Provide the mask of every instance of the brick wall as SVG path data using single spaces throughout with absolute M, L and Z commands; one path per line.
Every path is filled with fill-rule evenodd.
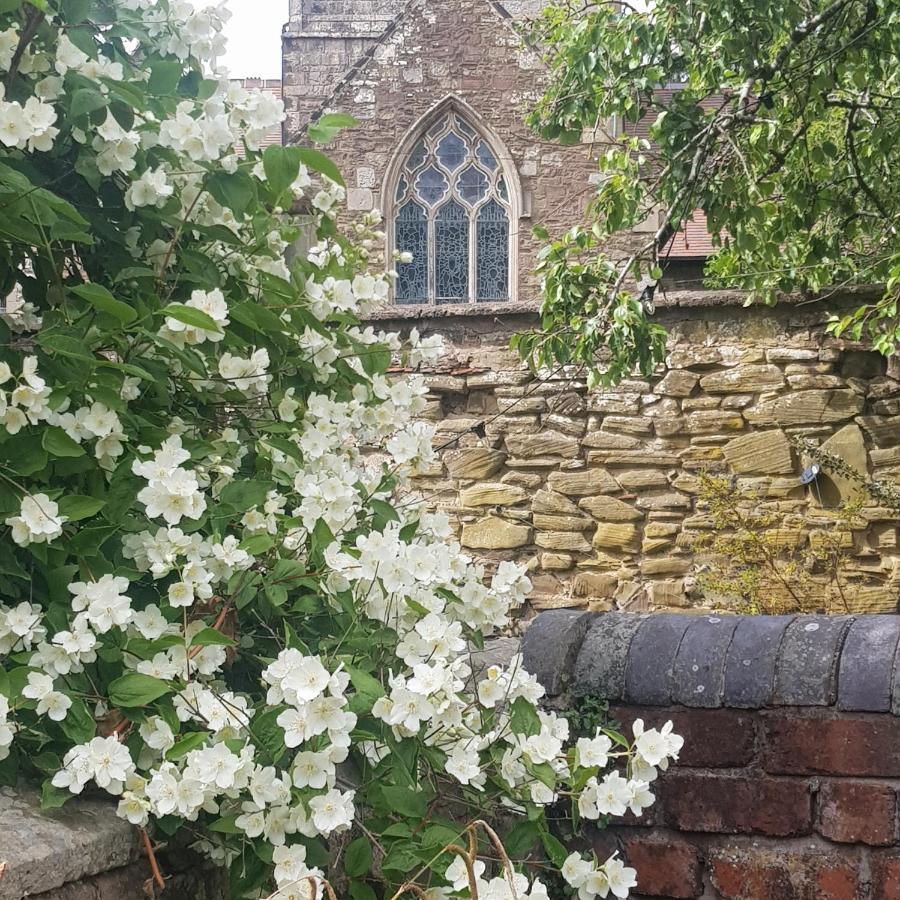
M 600 857 L 619 848 L 638 872 L 637 896 L 717 900 L 897 900 L 900 896 L 900 849 L 897 800 L 900 787 L 900 618 L 893 616 L 837 617 L 648 616 L 554 611 L 539 616 L 525 634 L 525 665 L 542 679 L 557 706 L 576 708 L 587 693 L 610 700 L 610 715 L 628 733 L 636 717 L 655 727 L 671 719 L 686 741 L 679 762 L 654 784 L 657 803 L 640 819 L 630 817 L 593 836 Z
M 418 483 L 435 505 L 448 512 L 466 548 L 490 564 L 509 558 L 528 564 L 534 584 L 531 608 L 722 609 L 735 601 L 707 580 L 728 562 L 710 544 L 713 523 L 699 495 L 701 472 L 735 477 L 735 487 L 759 497 L 758 511 L 773 517 L 763 534 L 773 547 L 808 553 L 819 547 L 840 523 L 839 505 L 856 497 L 857 485 L 824 474 L 807 487 L 799 479 L 809 461 L 790 444 L 795 437 L 819 443 L 859 471 L 890 482 L 900 474 L 900 380 L 882 357 L 855 344 L 830 339 L 824 331 L 828 313 L 863 299 L 852 296 L 811 304 L 745 309 L 740 293 L 671 293 L 656 315 L 670 336 L 667 364 L 649 379 L 631 378 L 614 389 L 588 392 L 584 379 L 571 371 L 532 376 L 508 347 L 511 335 L 535 326 L 533 307 L 384 309 L 376 325 L 445 335 L 449 351 L 439 367 L 425 375 L 431 388 L 426 416 L 437 425 L 438 462 Z M 807 610 L 894 612 L 900 595 L 900 556 L 897 512 L 867 500 L 852 528 L 843 533 L 839 587 L 826 570 L 813 568 L 803 590 L 813 603 Z M 781 585 L 767 586 L 767 600 L 793 602 Z

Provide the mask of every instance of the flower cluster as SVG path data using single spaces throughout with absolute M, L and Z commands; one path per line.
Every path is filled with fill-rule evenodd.
M 577 890 L 578 900 L 592 900 L 596 897 L 606 898 L 611 895 L 617 898 L 627 898 L 630 890 L 636 886 L 636 871 L 628 867 L 614 854 L 601 865 L 597 865 L 593 860 L 585 859 L 578 853 L 573 853 L 566 860 L 561 869 L 561 873 L 568 884 Z

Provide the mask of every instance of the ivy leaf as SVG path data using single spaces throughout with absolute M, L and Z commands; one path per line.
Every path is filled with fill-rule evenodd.
M 60 514 L 66 517 L 67 521 L 72 522 L 92 517 L 105 506 L 105 501 L 90 496 L 74 495 L 63 495 L 58 502 Z
M 211 316 L 199 309 L 179 303 L 173 303 L 168 305 L 156 314 L 170 317 L 191 327 L 214 332 L 222 332 L 221 328 Z
M 344 867 L 347 874 L 352 877 L 364 875 L 371 867 L 373 859 L 373 850 L 367 837 L 361 836 L 350 843 L 345 850 L 344 859 Z
M 50 425 L 43 430 L 41 441 L 42 446 L 51 456 L 76 458 L 85 456 L 86 452 L 82 446 L 75 441 L 61 428 Z
M 128 708 L 143 707 L 172 692 L 172 687 L 164 681 L 148 675 L 133 672 L 122 676 L 112 682 L 109 686 L 109 698 L 116 706 Z
M 196 732 L 192 733 L 188 733 L 175 743 L 173 747 L 166 753 L 166 759 L 170 761 L 176 761 L 184 757 L 191 751 L 203 745 L 209 739 L 209 734 L 204 732 Z
M 137 312 L 129 305 L 117 299 L 104 286 L 93 283 L 89 283 L 72 288 L 72 292 L 98 309 L 115 317 L 124 324 L 128 324 L 136 318 Z

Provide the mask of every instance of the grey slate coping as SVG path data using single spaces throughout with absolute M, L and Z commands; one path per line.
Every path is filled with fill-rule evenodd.
M 666 705 L 672 701 L 673 667 L 682 640 L 691 620 L 689 616 L 669 615 L 659 615 L 646 618 L 640 625 L 632 640 L 625 671 L 625 687 L 623 698 L 626 702 L 647 705 Z
M 116 816 L 114 803 L 101 800 L 76 799 L 61 809 L 41 812 L 39 796 L 35 791 L 0 788 L 0 862 L 7 862 L 7 870 L 0 882 L 0 900 L 19 900 L 26 895 L 39 894 L 85 877 L 125 866 L 137 856 L 137 833 L 135 828 Z
M 892 676 L 900 633 L 900 617 L 893 615 L 870 615 L 858 618 L 852 623 L 846 636 L 841 655 L 838 679 L 838 708 L 846 710 L 886 712 L 891 711 Z
M 701 708 L 832 707 L 845 712 L 900 712 L 900 616 L 764 616 L 607 613 L 596 615 L 566 610 L 543 613 L 531 623 L 522 645 L 526 669 L 536 674 L 552 696 L 567 690 L 575 697 L 591 694 L 616 702 L 649 706 L 678 705 Z
M 724 674 L 727 652 L 738 622 L 734 616 L 701 616 L 690 623 L 681 642 L 673 668 L 673 680 L 672 701 L 691 707 L 720 707 L 723 701 L 724 689 Z
M 795 616 L 750 616 L 740 617 L 729 648 L 726 661 L 724 702 L 726 706 L 736 708 L 760 708 L 769 705 L 773 700 L 776 669 L 784 633 Z
M 781 706 L 828 706 L 834 704 L 837 694 L 837 680 L 838 666 L 844 637 L 853 619 L 849 617 L 837 617 L 804 615 L 796 618 L 788 627 L 784 635 L 776 675 L 774 704 Z
M 522 644 L 524 668 L 537 678 L 551 697 L 560 694 L 569 687 L 576 658 L 588 629 L 596 614 L 588 612 L 568 610 L 552 610 L 542 614 L 533 621 L 526 632 Z

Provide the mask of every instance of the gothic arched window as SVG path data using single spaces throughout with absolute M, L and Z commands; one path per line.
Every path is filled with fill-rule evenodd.
M 397 178 L 393 207 L 393 250 L 412 253 L 412 263 L 398 263 L 395 299 L 399 304 L 426 303 L 440 304 L 510 300 L 511 225 L 512 211 L 509 186 L 502 166 L 486 137 L 478 132 L 454 109 L 439 117 L 415 142 L 403 161 Z

